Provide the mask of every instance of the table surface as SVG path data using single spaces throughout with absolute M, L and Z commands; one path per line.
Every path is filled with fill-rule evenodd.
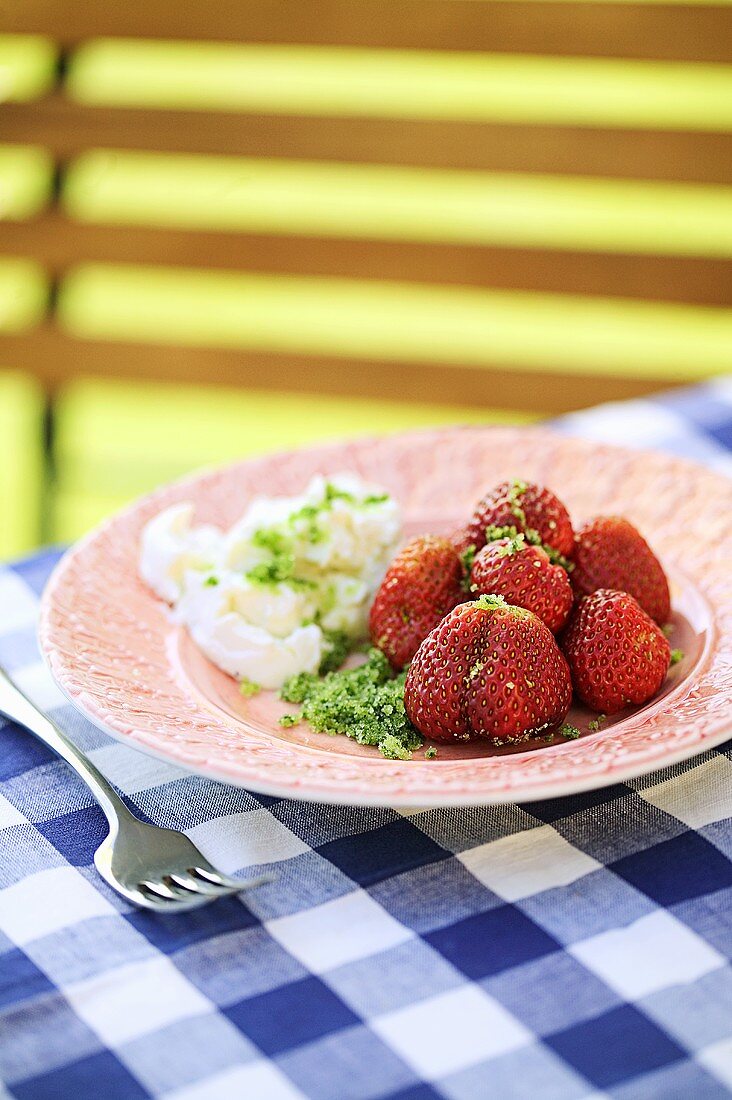
M 629 783 L 569 798 L 522 805 L 410 811 L 329 807 L 259 795 L 192 776 L 113 741 L 77 714 L 53 686 L 34 644 L 38 597 L 58 554 L 49 552 L 0 571 L 0 659 L 32 697 L 85 749 L 144 819 L 186 830 L 215 864 L 234 874 L 271 870 L 274 881 L 254 892 L 178 917 L 161 917 L 126 906 L 95 874 L 92 854 L 105 833 L 104 817 L 81 782 L 30 736 L 0 719 L 0 1083 L 18 1100 L 160 1097 L 194 1100 L 244 1095 L 260 1100 L 338 1100 L 515 1097 L 717 1098 L 732 1095 L 732 743 L 689 762 Z M 661 445 L 732 472 L 732 382 L 565 417 L 560 430 Z

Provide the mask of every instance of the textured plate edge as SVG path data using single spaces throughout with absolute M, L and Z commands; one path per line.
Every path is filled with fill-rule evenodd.
M 65 553 L 54 568 L 42 595 L 38 633 L 39 645 L 45 662 L 55 682 L 73 707 L 99 729 L 116 741 L 191 774 L 204 776 L 215 781 L 279 798 L 293 798 L 337 805 L 377 806 L 399 808 L 476 806 L 521 803 L 568 796 L 625 782 L 691 759 L 723 743 L 732 736 L 732 728 L 725 725 L 674 751 L 660 751 L 649 758 L 614 768 L 611 774 L 603 772 L 547 783 L 527 783 L 517 800 L 515 788 L 485 793 L 485 797 L 476 797 L 475 791 L 463 795 L 453 792 L 442 799 L 435 799 L 433 790 L 428 794 L 369 795 L 362 792 L 349 796 L 345 790 L 322 789 L 315 785 L 268 785 L 258 776 L 240 777 L 222 772 L 206 763 L 189 763 L 184 759 L 171 757 L 129 732 L 122 733 L 106 723 L 83 703 L 83 692 L 76 698 L 68 691 L 53 665 L 52 646 L 45 634 L 46 616 L 55 590 L 72 558 L 110 526 L 145 503 L 150 503 L 173 488 L 196 482 L 205 476 L 270 459 L 275 455 L 263 455 L 215 466 L 204 467 L 146 493 L 98 525 Z M 677 462 L 702 474 L 728 480 L 699 462 L 656 450 L 615 445 L 604 442 L 595 445 L 598 449 L 621 454 L 651 455 L 666 462 Z M 383 441 L 383 437 L 369 435 L 347 440 L 277 452 L 277 456 L 295 457 L 301 452 L 337 453 L 346 444 L 364 445 Z M 422 429 L 396 434 L 400 437 L 421 438 L 447 433 L 496 430 L 500 435 L 508 426 L 466 424 Z M 546 427 L 512 426 L 533 438 L 591 445 L 593 441 L 568 435 Z
M 610 776 L 599 773 L 584 780 L 568 780 L 551 785 L 536 785 L 527 789 L 526 796 L 517 799 L 512 791 L 498 792 L 479 800 L 472 796 L 459 797 L 454 795 L 438 800 L 415 796 L 372 798 L 359 795 L 351 798 L 335 797 L 332 791 L 305 787 L 296 790 L 254 782 L 241 782 L 206 765 L 188 765 L 180 761 L 171 761 L 170 757 L 142 741 L 121 733 L 88 712 L 67 690 L 57 677 L 45 651 L 43 657 L 46 668 L 70 705 L 98 729 L 116 742 L 142 754 L 177 768 L 185 774 L 199 776 L 230 786 L 281 799 L 295 799 L 329 805 L 375 808 L 412 809 L 455 808 L 528 803 L 566 797 L 627 782 L 700 756 L 732 737 L 732 727 L 710 735 L 703 743 L 687 746 L 662 758 L 639 766 L 631 766 Z

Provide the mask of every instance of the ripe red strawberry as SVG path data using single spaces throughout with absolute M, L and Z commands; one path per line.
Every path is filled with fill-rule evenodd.
M 550 631 L 532 612 L 507 604 L 501 597 L 485 596 L 454 608 L 427 636 L 417 650 L 406 677 L 404 702 L 409 719 L 425 737 L 444 741 L 482 739 L 497 745 L 520 742 L 564 720 L 571 701 L 571 684 L 568 666 Z
M 558 554 L 567 557 L 571 554 L 574 542 L 574 535 L 570 517 L 564 505 L 549 489 L 536 484 L 519 480 L 505 481 L 494 488 L 479 502 L 467 529 L 470 540 L 479 550 L 486 542 L 486 527 L 515 527 L 517 531 L 526 533 L 537 532 L 540 542 L 554 549 Z
M 463 570 L 458 553 L 450 541 L 439 536 L 427 535 L 414 538 L 393 560 L 376 595 L 370 614 L 369 627 L 372 640 L 385 654 L 395 669 L 400 669 L 411 660 L 419 645 L 433 627 L 466 596 L 462 586 Z
M 569 664 L 574 688 L 581 699 L 594 710 L 608 714 L 616 712 L 627 705 L 645 703 L 658 691 L 668 672 L 671 653 L 668 639 L 630 594 L 608 589 L 601 589 L 580 599 L 562 639 L 562 648 Z
M 586 595 L 602 588 L 606 588 L 630 593 L 650 617 L 660 624 L 666 623 L 670 616 L 670 596 L 668 582 L 660 563 L 643 537 L 629 521 L 621 517 L 612 516 L 596 518 L 584 525 L 577 534 L 573 555 L 575 566 L 571 576 L 572 585 L 577 595 Z
M 538 616 L 554 634 L 564 626 L 573 605 L 573 592 L 567 573 L 561 566 L 552 563 L 542 547 L 527 545 L 524 534 L 511 539 L 504 538 L 488 543 L 475 557 L 470 576 L 471 590 L 478 594 L 495 594 L 503 596 L 508 603 L 528 609 Z

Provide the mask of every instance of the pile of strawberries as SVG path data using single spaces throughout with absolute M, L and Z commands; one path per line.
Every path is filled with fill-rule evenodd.
M 481 739 L 496 745 L 515 744 L 557 728 L 565 719 L 574 693 L 593 710 L 609 715 L 630 704 L 643 704 L 659 690 L 668 672 L 672 651 L 661 627 L 670 619 L 669 586 L 661 564 L 638 530 L 623 517 L 598 517 L 574 532 L 567 509 L 548 488 L 517 480 L 496 485 L 478 504 L 467 526 L 448 538 L 428 535 L 413 539 L 393 561 L 377 593 L 370 614 L 370 635 L 397 671 L 408 665 L 404 702 L 410 720 L 425 737 L 443 741 Z

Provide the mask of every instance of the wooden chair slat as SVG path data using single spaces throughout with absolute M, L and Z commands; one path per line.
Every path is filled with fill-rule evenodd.
M 710 259 L 565 251 L 538 249 L 458 246 L 411 242 L 211 232 L 196 232 L 144 227 L 83 224 L 52 211 L 38 219 L 4 224 L 2 231 L 2 251 L 40 260 L 54 277 L 61 278 L 68 268 L 82 261 L 154 264 L 164 257 L 168 265 L 295 275 L 317 275 L 534 290 L 697 303 L 727 306 L 732 288 L 732 261 Z
M 7 32 L 51 34 L 66 48 L 91 37 L 116 36 L 262 42 L 448 49 L 683 60 L 732 61 L 732 6 L 724 5 L 595 2 L 567 2 L 563 0 L 398 0 L 310 0 L 301 4 L 288 0 L 218 0 L 213 4 L 181 4 L 176 0 L 128 0 L 123 4 L 79 0 L 5 0 L 2 21 Z
M 58 94 L 31 104 L 0 104 L 0 132 L 3 141 L 41 144 L 63 161 L 94 147 L 223 155 L 240 155 L 362 163 L 391 163 L 425 167 L 595 175 L 612 177 L 726 183 L 731 179 L 732 133 L 626 130 L 400 119 L 295 117 L 176 111 L 81 106 Z
M 22 335 L 0 334 L 0 356 L 38 378 L 50 390 L 67 381 L 71 362 L 74 375 L 105 375 L 150 380 L 262 387 L 273 390 L 375 397 L 411 395 L 415 401 L 472 405 L 476 407 L 514 409 L 519 395 L 522 411 L 558 414 L 604 401 L 639 397 L 680 383 L 678 378 L 635 379 L 601 374 L 587 375 L 452 366 L 447 368 L 428 363 L 349 360 L 347 371 L 342 358 L 158 345 L 77 339 L 47 324 Z

